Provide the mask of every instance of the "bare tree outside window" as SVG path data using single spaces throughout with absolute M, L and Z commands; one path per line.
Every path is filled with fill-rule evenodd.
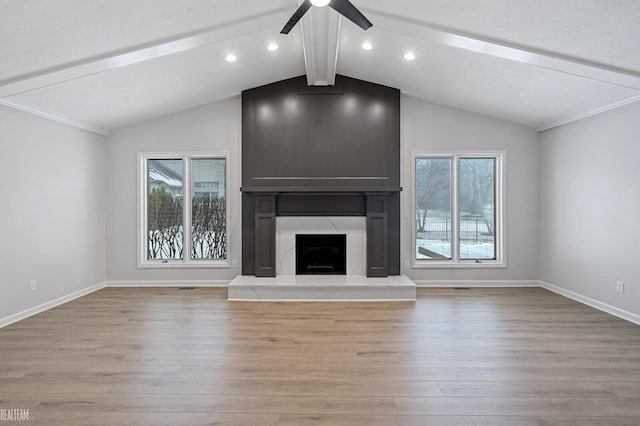
M 154 159 L 147 162 L 147 206 L 148 260 L 159 259 L 166 260 L 183 258 L 183 159 Z
M 459 164 L 460 172 L 459 225 L 460 259 L 496 259 L 495 240 L 495 158 L 461 158 Z
M 195 260 L 205 260 L 226 259 L 227 253 L 226 212 L 226 198 L 224 192 L 226 185 L 226 159 L 215 159 L 205 158 L 191 160 L 192 192 L 191 198 L 192 202 L 191 211 L 191 258 Z
M 435 259 L 451 259 L 451 166 L 452 160 L 448 158 L 418 158 L 416 162 L 416 205 L 417 239 L 420 240 L 418 251 L 422 258 Z
M 166 262 L 170 260 L 197 261 L 206 261 L 225 260 L 227 256 L 227 215 L 226 192 L 226 158 L 191 158 L 187 156 L 181 158 L 147 158 L 145 163 L 146 167 L 146 260 L 160 260 Z M 185 185 L 186 166 L 191 180 Z
M 455 154 L 447 156 L 440 155 L 416 157 L 415 162 L 415 228 L 416 260 L 447 261 L 459 262 L 472 260 L 478 263 L 488 260 L 498 260 L 498 244 L 496 224 L 498 176 L 498 169 L 500 154 L 484 156 Z

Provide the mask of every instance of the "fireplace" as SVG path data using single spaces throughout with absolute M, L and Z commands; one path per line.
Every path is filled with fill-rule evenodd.
M 305 75 L 300 77 L 242 91 L 242 274 L 263 277 L 296 274 L 295 234 L 343 234 L 345 230 L 337 228 L 324 229 L 301 227 L 285 231 L 286 237 L 282 237 L 282 226 L 275 224 L 281 218 L 320 218 L 332 224 L 335 218 L 359 218 L 363 224 L 362 232 L 356 230 L 356 238 L 361 244 L 353 244 L 354 236 L 347 231 L 346 260 L 338 273 L 335 264 L 323 269 L 323 262 L 309 263 L 302 272 L 327 273 L 381 277 L 400 274 L 400 90 L 338 75 L 332 87 L 308 87 Z M 359 256 L 351 256 L 352 251 L 359 251 Z
M 346 234 L 296 234 L 296 275 L 346 275 Z

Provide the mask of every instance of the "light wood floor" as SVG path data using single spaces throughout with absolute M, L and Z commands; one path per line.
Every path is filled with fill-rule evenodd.
M 304 425 L 549 426 L 640 426 L 640 327 L 541 289 L 420 289 L 418 302 L 312 303 L 227 302 L 225 289 L 110 289 L 105 289 L 0 330 L 0 409 L 28 409 L 34 425 Z

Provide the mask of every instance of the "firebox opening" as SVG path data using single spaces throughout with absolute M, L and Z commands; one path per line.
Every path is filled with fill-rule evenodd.
M 346 275 L 346 234 L 328 234 L 324 235 L 310 234 L 296 234 L 296 275 L 312 274 L 319 275 Z

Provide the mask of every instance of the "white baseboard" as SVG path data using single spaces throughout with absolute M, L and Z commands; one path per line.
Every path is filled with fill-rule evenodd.
M 134 288 L 155 287 L 227 287 L 230 281 L 231 280 L 167 280 L 165 281 L 161 280 L 138 280 L 134 281 L 108 281 L 106 287 L 130 287 Z
M 574 292 L 540 280 L 540 286 L 548 290 L 563 296 L 574 300 L 597 309 L 623 319 L 640 325 L 640 315 L 635 314 L 615 307 L 610 305 L 590 298 Z
M 485 288 L 498 287 L 502 288 L 515 287 L 540 287 L 540 282 L 537 280 L 412 280 L 416 285 L 418 287 L 432 287 L 455 288 L 459 287 L 480 288 Z
M 417 287 L 435 287 L 450 288 L 459 287 L 484 288 L 499 287 L 503 288 L 528 287 L 541 287 L 620 318 L 640 325 L 640 315 L 632 313 L 543 281 L 525 280 L 413 280 Z M 173 281 L 109 281 L 100 283 L 12 315 L 0 319 L 0 328 L 4 327 L 42 312 L 84 296 L 106 287 L 227 287 L 229 282 L 225 280 L 195 280 Z
M 106 282 L 103 282 L 72 293 L 23 311 L 0 319 L 0 328 L 4 327 L 19 321 L 40 313 L 89 294 L 106 287 Z

